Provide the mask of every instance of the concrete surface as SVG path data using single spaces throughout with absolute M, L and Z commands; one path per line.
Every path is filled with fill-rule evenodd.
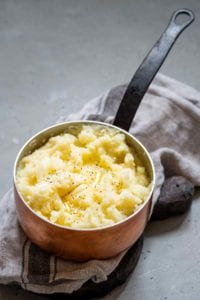
M 12 168 L 16 154 L 26 139 L 39 130 L 55 122 L 59 116 L 77 111 L 90 99 L 102 93 L 111 87 L 129 80 L 145 55 L 163 31 L 173 10 L 183 7 L 190 7 L 196 14 L 196 21 L 180 37 L 163 67 L 162 72 L 199 89 L 200 75 L 200 0 L 185 1 L 177 0 L 146 0 L 57 0 L 34 0 L 0 0 L 0 121 L 1 125 L 0 134 L 0 198 L 12 184 Z M 136 270 L 126 285 L 107 298 L 112 299 L 132 299 L 136 300 L 167 299 L 200 300 L 200 252 L 199 248 L 200 238 L 199 230 L 200 226 L 200 198 L 197 194 L 191 211 L 187 216 L 148 225 L 143 254 Z M 0 286 L 0 299 L 43 299 L 37 296 L 32 296 L 15 288 Z

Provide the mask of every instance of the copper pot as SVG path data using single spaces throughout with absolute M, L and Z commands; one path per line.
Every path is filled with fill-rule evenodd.
M 116 255 L 134 243 L 142 233 L 148 220 L 149 213 L 151 205 L 151 197 L 155 181 L 155 174 L 152 161 L 147 151 L 141 143 L 135 138 L 125 131 L 114 126 L 99 122 L 91 121 L 78 121 L 76 122 L 67 122 L 52 126 L 40 132 L 31 138 L 24 146 L 21 150 L 16 160 L 14 171 L 14 180 L 16 208 L 19 221 L 24 231 L 31 240 L 43 249 L 56 255 L 75 260 L 86 260 L 94 258 L 101 259 Z M 65 132 L 69 132 L 73 129 L 83 124 L 98 124 L 102 126 L 111 127 L 115 128 L 125 134 L 127 143 L 135 149 L 146 168 L 152 183 L 151 190 L 146 200 L 136 212 L 125 220 L 110 226 L 101 228 L 87 229 L 75 229 L 54 224 L 38 216 L 25 202 L 16 185 L 16 171 L 19 163 L 22 158 L 32 152 L 46 142 L 52 136 Z
M 69 122 L 58 124 L 43 130 L 31 138 L 21 149 L 17 157 L 14 168 L 14 185 L 16 208 L 19 221 L 26 235 L 37 245 L 50 253 L 70 259 L 78 261 L 83 261 L 91 259 L 103 259 L 114 256 L 118 254 L 133 244 L 143 232 L 149 218 L 151 206 L 151 198 L 155 183 L 155 173 L 153 163 L 148 152 L 142 144 L 134 137 L 128 133 L 130 125 L 145 92 L 167 55 L 174 42 L 182 31 L 195 19 L 192 12 L 184 9 L 174 13 L 168 26 L 161 37 L 144 60 L 132 79 L 125 93 L 114 121 L 114 125 L 93 121 L 83 121 Z M 113 225 L 101 228 L 83 229 L 76 229 L 57 225 L 46 220 L 37 215 L 25 202 L 16 185 L 16 170 L 22 158 L 42 145 L 51 137 L 67 131 L 73 126 L 80 126 L 80 124 L 97 124 L 108 127 L 112 127 L 124 133 L 128 144 L 133 147 L 142 161 L 146 168 L 151 181 L 151 189 L 147 198 L 137 211 L 124 220 Z M 185 14 L 190 18 L 183 24 L 176 24 L 176 18 L 181 14 Z

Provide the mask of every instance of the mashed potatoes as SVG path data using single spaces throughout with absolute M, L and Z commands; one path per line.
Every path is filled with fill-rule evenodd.
M 139 206 L 143 203 L 150 190 L 150 180 L 142 163 L 134 152 L 127 144 L 125 140 L 125 135 L 116 130 L 98 125 L 84 125 L 77 135 L 66 133 L 50 138 L 46 144 L 22 159 L 18 167 L 16 178 L 17 187 L 27 203 L 38 215 L 54 223 L 75 228 L 91 228 L 104 226 L 113 224 L 122 220 L 136 211 Z

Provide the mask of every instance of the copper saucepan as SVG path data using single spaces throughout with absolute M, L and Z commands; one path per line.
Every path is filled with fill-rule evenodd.
M 150 215 L 152 193 L 155 185 L 155 173 L 153 163 L 148 152 L 142 144 L 134 137 L 128 133 L 129 128 L 139 105 L 147 89 L 166 57 L 173 44 L 179 35 L 187 26 L 193 22 L 194 16 L 190 10 L 182 9 L 177 11 L 173 14 L 169 24 L 160 38 L 143 61 L 133 77 L 124 95 L 114 121 L 113 125 L 94 121 L 83 121 L 67 122 L 55 125 L 43 130 L 31 138 L 21 149 L 16 159 L 14 169 L 14 188 L 17 214 L 20 223 L 27 236 L 37 245 L 50 253 L 69 259 L 79 261 L 83 261 L 91 259 L 102 259 L 114 256 L 118 254 L 133 244 L 140 236 L 143 232 Z M 83 124 L 97 124 L 108 127 L 112 127 L 125 134 L 127 143 L 133 147 L 143 162 L 146 168 L 152 184 L 150 192 L 147 198 L 137 211 L 124 220 L 113 225 L 100 228 L 82 229 L 77 229 L 61 226 L 47 221 L 36 214 L 25 202 L 16 185 L 16 170 L 21 159 L 45 143 L 51 137 L 66 132 L 70 131 L 72 127 L 75 128 Z M 178 18 L 182 15 L 187 15 L 187 20 L 178 25 Z

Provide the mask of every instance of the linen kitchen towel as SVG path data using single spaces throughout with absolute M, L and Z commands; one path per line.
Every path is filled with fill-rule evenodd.
M 156 185 L 153 197 L 153 203 L 155 203 L 159 195 L 160 189 L 166 177 L 176 175 L 180 175 L 187 178 L 196 186 L 200 186 L 200 93 L 188 86 L 166 76 L 158 74 L 149 88 L 142 102 L 130 129 L 130 133 L 139 139 L 150 152 L 154 162 L 156 171 Z M 38 293 L 70 293 L 80 288 L 84 283 L 90 279 L 97 283 L 106 280 L 108 275 L 114 270 L 124 256 L 126 251 L 113 258 L 105 260 L 93 260 L 81 263 L 77 263 L 65 260 L 49 255 L 41 250 L 35 245 L 29 241 L 18 224 L 15 209 L 13 194 L 11 189 L 0 201 L 0 283 L 4 284 L 17 283 L 23 288 Z M 68 116 L 61 116 L 58 122 L 84 119 L 97 120 L 105 122 L 112 123 L 121 100 L 127 85 L 121 85 L 110 90 L 106 94 L 87 103 L 82 110 L 75 114 Z

